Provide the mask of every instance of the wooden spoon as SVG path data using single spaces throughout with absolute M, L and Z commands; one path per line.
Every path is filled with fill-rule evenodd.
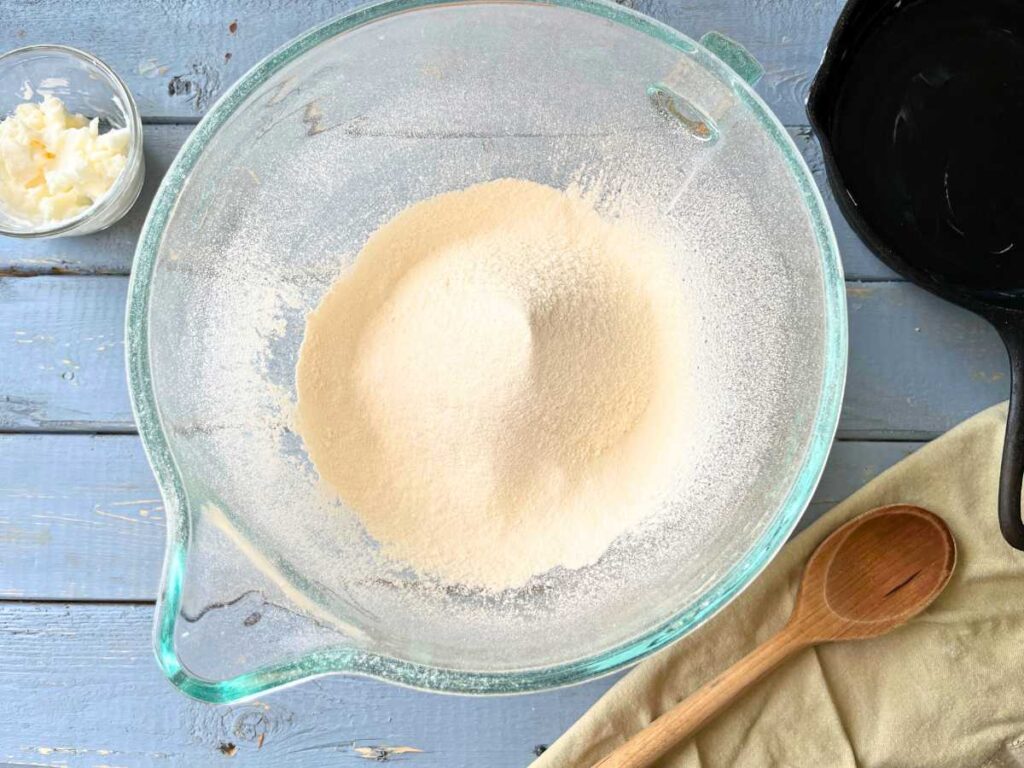
M 808 561 L 790 620 L 779 633 L 663 715 L 596 764 L 593 768 L 641 768 L 648 766 L 680 742 L 690 736 L 741 695 L 748 688 L 798 650 L 829 641 L 870 638 L 889 632 L 926 608 L 948 584 L 956 561 L 955 541 L 943 519 L 925 509 L 905 504 L 874 509 L 842 525 L 825 539 Z

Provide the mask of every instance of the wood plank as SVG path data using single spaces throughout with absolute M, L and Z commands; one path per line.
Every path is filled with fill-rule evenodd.
M 204 5 L 187 14 L 175 14 L 153 3 L 129 3 L 115 15 L 112 7 L 83 3 L 74 28 L 66 28 L 65 10 L 58 3 L 46 2 L 34 6 L 31 23 L 12 14 L 9 25 L 0 9 L 0 39 L 9 47 L 43 39 L 41 30 L 56 29 L 75 38 L 84 37 L 110 47 L 110 61 L 116 61 L 130 81 L 146 114 L 162 119 L 195 120 L 205 109 L 208 97 L 186 99 L 189 110 L 174 110 L 166 105 L 182 107 L 182 101 L 163 92 L 164 78 L 158 75 L 157 57 L 139 58 L 133 77 L 125 57 L 140 55 L 137 45 L 168 48 L 180 57 L 180 35 L 188 34 L 191 46 L 200 51 L 197 70 L 215 70 L 210 53 L 224 34 L 243 49 L 224 64 L 224 76 L 211 77 L 209 97 L 218 94 L 244 71 L 240 63 L 248 56 L 248 67 L 271 48 L 315 22 L 351 8 L 353 2 L 314 2 L 303 15 L 290 3 L 279 9 L 250 3 L 228 13 L 218 11 L 215 5 Z M 138 229 L 161 177 L 192 126 L 149 125 L 146 130 L 147 152 L 147 183 L 139 202 L 128 218 L 106 232 L 90 236 L 49 241 L 0 240 L 0 271 L 34 274 L 61 272 L 128 274 Z M 750 14 L 736 3 L 678 3 L 641 0 L 631 5 L 679 28 L 718 27 L 740 40 L 750 36 L 752 46 L 762 50 L 769 73 L 762 88 L 768 95 L 790 91 L 794 81 L 781 62 L 772 69 L 773 58 L 788 59 L 820 37 L 822 42 L 836 3 L 814 4 L 811 14 L 799 13 L 795 24 L 787 24 L 788 32 L 780 32 L 779 18 L 791 20 L 792 4 L 781 6 L 772 13 Z M 823 170 L 819 149 L 806 127 L 795 127 L 790 130 L 817 178 L 829 205 L 849 277 L 856 279 L 889 279 L 894 276 L 867 251 L 838 214 L 823 181 Z M 132 27 L 156 32 L 142 40 L 111 40 L 108 27 L 112 18 L 122 19 Z M 236 34 L 216 27 L 218 14 L 239 22 Z M 807 122 L 802 112 L 791 120 L 801 124 Z M 268 45 L 266 51 L 251 50 L 262 42 Z M 157 80 L 162 85 L 158 92 L 152 91 Z
M 877 476 L 924 445 L 922 442 L 886 442 L 840 441 L 833 444 L 823 475 L 810 504 L 793 533 L 798 533 L 818 519 L 837 504 Z
M 839 436 L 848 439 L 920 440 L 935 437 L 971 415 L 1009 397 L 1009 368 L 1006 352 L 995 330 L 980 318 L 907 283 L 847 283 L 850 338 L 849 369 Z
M 149 649 L 152 609 L 148 606 L 0 604 L 0 764 L 6 766 L 182 766 L 231 765 L 231 756 L 250 766 L 339 767 L 392 761 L 416 768 L 453 768 L 457 767 L 520 768 L 531 762 L 536 746 L 551 743 L 614 682 L 602 680 L 558 691 L 527 696 L 482 699 L 421 693 L 370 680 L 336 676 L 309 682 L 237 706 L 211 706 L 188 700 L 163 679 Z M 398 752 L 397 746 L 422 750 Z
M 998 336 L 984 321 L 907 283 L 848 283 L 850 322 L 850 370 L 839 436 L 850 439 L 928 440 L 974 413 L 1007 397 L 1009 384 L 1007 360 Z M 54 277 L 0 278 L 0 416 L 0 431 L 134 431 L 123 373 L 122 346 L 123 303 L 127 281 L 121 277 Z
M 86 0 L 76 3 L 72 14 L 63 0 L 44 0 L 40 2 L 8 2 L 0 5 L 0 50 L 36 43 L 61 43 L 88 50 L 111 66 L 127 82 L 144 117 L 171 120 L 196 120 L 238 78 L 270 52 L 308 28 L 361 4 L 352 0 L 311 0 L 299 4 L 288 0 L 244 0 L 240 2 L 165 3 L 158 0 Z
M 168 125 L 158 124 L 145 127 L 147 166 L 146 183 L 138 201 L 129 215 L 109 230 L 88 236 L 47 240 L 21 240 L 0 237 L 0 272 L 30 275 L 51 273 L 104 274 L 129 274 L 138 234 L 158 185 L 181 145 L 194 128 L 190 125 Z M 827 183 L 820 148 L 807 127 L 796 127 L 788 130 L 808 164 L 822 193 L 837 236 L 846 273 L 851 279 L 878 280 L 898 278 L 873 255 L 853 232 L 839 212 Z
M 145 117 L 187 121 L 199 117 L 239 77 L 271 51 L 312 26 L 359 5 L 355 0 L 310 0 L 301 4 L 286 0 L 247 0 L 178 4 L 147 0 L 83 0 L 71 15 L 64 0 L 41 0 L 29 4 L 17 1 L 0 4 L 0 51 L 32 43 L 62 43 L 86 49 L 107 62 L 127 81 Z M 747 0 L 620 0 L 624 4 L 697 38 L 709 30 L 718 30 L 745 45 L 767 70 L 757 89 L 785 124 L 806 124 L 803 100 L 843 0 L 800 2 L 789 0 L 764 0 L 752 6 Z
M 137 436 L 37 435 L 0 435 L 0 599 L 152 601 L 156 595 L 165 536 L 164 509 Z M 920 443 L 839 442 L 835 445 L 816 495 L 801 524 L 801 529 L 880 472 L 919 447 Z
M 820 62 L 834 24 L 846 0 L 664 0 L 625 0 L 624 4 L 649 15 L 697 39 L 711 29 L 724 34 L 743 45 L 763 66 L 765 73 L 756 90 L 785 125 L 806 124 L 805 100 L 812 80 Z
M 151 609 L 147 606 L 5 604 L 0 599 L 0 721 L 0 764 L 73 766 L 153 764 L 192 766 L 222 759 L 232 750 L 251 764 L 310 766 L 359 764 L 356 758 L 387 754 L 387 747 L 410 746 L 425 751 L 401 755 L 412 766 L 488 765 L 496 768 L 527 765 L 536 746 L 549 744 L 612 683 L 610 679 L 551 693 L 500 699 L 475 699 L 428 695 L 366 680 L 331 677 L 282 691 L 241 706 L 215 707 L 187 700 L 165 683 L 152 659 L 150 644 Z M 35 436 L 0 437 L 0 595 L 54 599 L 60 595 L 101 598 L 152 597 L 163 526 L 150 499 L 157 497 L 136 436 Z M 837 443 L 816 497 L 801 527 L 882 470 L 916 448 L 917 443 Z M 137 559 L 136 566 L 125 566 L 125 557 Z
M 332 677 L 273 694 L 242 706 L 214 707 L 185 699 L 162 680 L 149 651 L 151 610 L 148 606 L 4 604 L 0 599 L 0 718 L 8 727 L 0 730 L 0 763 L 64 766 L 148 764 L 191 765 L 224 757 L 232 749 L 253 764 L 310 766 L 355 764 L 356 758 L 385 754 L 388 747 L 411 746 L 425 751 L 402 754 L 409 764 L 427 766 L 482 765 L 525 766 L 537 746 L 549 744 L 613 682 L 600 681 L 557 692 L 499 700 L 433 696 L 366 680 Z M 80 598 L 95 586 L 97 598 L 153 596 L 162 529 L 154 488 L 135 436 L 33 436 L 0 437 L 0 543 L 0 595 L 54 599 L 60 591 Z M 918 447 L 916 443 L 837 443 L 819 490 L 801 528 L 883 469 Z M 138 560 L 136 566 L 124 566 L 125 556 Z M 111 702 L 111 706 L 89 706 L 99 699 Z
M 164 508 L 137 436 L 35 435 L 0 435 L 0 598 L 36 599 L 153 600 L 157 592 L 165 538 Z
M 0 278 L 0 390 L 0 431 L 24 430 L 55 431 L 134 431 L 124 374 L 123 318 L 127 279 L 120 277 L 38 277 L 34 278 Z

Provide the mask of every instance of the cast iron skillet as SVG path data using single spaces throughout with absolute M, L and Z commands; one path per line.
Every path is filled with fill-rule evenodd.
M 1009 352 L 1012 381 L 999 491 L 999 518 L 1002 535 L 1011 546 L 1024 551 L 1024 524 L 1021 519 L 1021 486 L 1024 467 L 1024 151 L 1024 4 L 1021 0 L 850 0 L 838 20 L 808 97 L 808 116 L 821 144 L 829 181 L 840 209 L 860 237 L 889 267 L 921 286 L 984 317 L 997 329 Z

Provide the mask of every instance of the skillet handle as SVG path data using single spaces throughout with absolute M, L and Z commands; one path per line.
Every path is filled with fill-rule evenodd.
M 1024 550 L 1024 522 L 1021 518 L 1021 496 L 1024 477 L 1024 332 L 1018 318 L 1006 318 L 996 324 L 1009 353 L 1011 373 L 1011 389 L 1000 475 L 998 504 L 1000 528 L 1007 543 L 1019 550 Z

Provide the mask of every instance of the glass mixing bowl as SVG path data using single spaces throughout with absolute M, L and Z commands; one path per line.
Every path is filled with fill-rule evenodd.
M 391 0 L 326 23 L 274 53 L 241 79 L 196 128 L 163 182 L 141 235 L 128 299 L 127 346 L 130 387 L 139 428 L 165 499 L 170 535 L 155 630 L 158 661 L 171 680 L 192 697 L 228 702 L 310 676 L 343 671 L 441 691 L 501 694 L 580 682 L 633 663 L 700 625 L 747 585 L 782 545 L 812 496 L 836 428 L 847 358 L 843 278 L 833 234 L 811 175 L 786 132 L 750 87 L 760 69 L 740 47 L 713 33 L 699 43 L 627 9 L 595 0 L 516 2 Z M 294 369 L 306 316 L 376 228 L 416 200 L 504 176 L 584 189 L 607 216 L 626 210 L 667 245 L 683 297 L 698 320 L 688 349 L 695 402 L 691 444 L 660 507 L 590 567 L 544 573 L 523 587 L 496 594 L 431 582 L 381 559 L 352 511 L 324 494 L 290 419 L 295 398 Z

